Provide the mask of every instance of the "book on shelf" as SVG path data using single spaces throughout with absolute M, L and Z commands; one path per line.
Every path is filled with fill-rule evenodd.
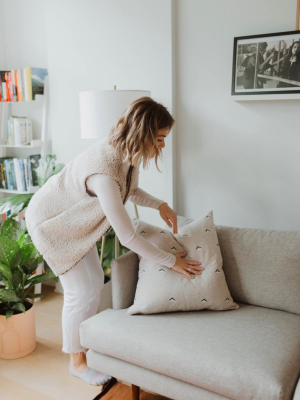
M 44 90 L 45 78 L 48 74 L 48 70 L 43 68 L 38 68 L 28 67 L 26 68 L 27 80 L 28 96 L 28 100 L 35 100 L 35 96 L 38 94 L 44 94 Z
M 10 71 L 0 71 L 0 96 L 1 102 L 9 102 L 10 100 L 9 80 L 9 75 Z
M 8 189 L 6 174 L 6 167 L 4 162 L 5 160 L 4 158 L 0 158 L 0 188 L 3 189 Z M 6 159 L 12 158 L 10 157 L 6 157 Z
M 31 186 L 38 186 L 38 181 L 36 172 L 34 169 L 38 167 L 41 156 L 39 153 L 35 155 L 31 155 L 26 158 L 8 157 L 0 158 L 0 189 L 4 189 L 13 190 L 24 192 L 29 191 Z
M 37 94 L 44 94 L 45 77 L 48 75 L 48 70 L 45 68 L 28 67 L 20 69 L 13 69 L 9 71 L 0 71 L 0 102 L 19 102 L 35 100 Z
M 12 116 L 7 119 L 7 144 L 13 146 L 25 146 L 31 144 L 32 136 L 32 122 L 29 118 L 25 117 L 20 117 Z

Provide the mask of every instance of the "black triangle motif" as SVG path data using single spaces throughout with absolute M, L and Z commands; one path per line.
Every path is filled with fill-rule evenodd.
M 175 297 L 174 299 L 173 297 L 168 300 L 170 301 L 172 300 L 175 301 Z
M 177 250 L 176 247 L 172 247 L 171 250 Z
M 164 269 L 160 269 L 159 272 L 162 272 L 160 271 L 165 272 L 165 270 Z
M 202 248 L 199 246 L 197 246 L 196 250 L 200 250 Z
M 142 230 L 141 234 L 145 234 L 147 232 L 143 231 Z
M 210 230 L 208 229 L 206 229 L 206 232 L 210 232 Z
M 165 232 L 163 231 L 159 232 L 162 234 L 165 234 Z
M 207 302 L 207 300 L 205 299 L 203 299 L 202 302 Z
M 229 301 L 229 300 L 228 296 L 225 301 Z
M 218 269 L 214 272 L 219 273 L 220 273 L 219 269 Z

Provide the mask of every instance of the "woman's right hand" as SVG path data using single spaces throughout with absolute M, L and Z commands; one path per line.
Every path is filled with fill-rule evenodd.
M 201 262 L 186 260 L 181 259 L 186 256 L 185 252 L 179 254 L 175 254 L 176 258 L 177 259 L 175 263 L 171 268 L 172 269 L 187 276 L 191 279 L 193 279 L 196 277 L 191 274 L 197 275 L 202 274 L 202 272 L 200 272 L 206 269 L 201 266 Z

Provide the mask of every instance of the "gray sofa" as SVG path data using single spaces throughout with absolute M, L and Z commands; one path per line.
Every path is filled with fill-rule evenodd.
M 217 311 L 207 310 L 146 315 L 128 315 L 127 310 L 133 303 L 138 276 L 138 257 L 132 251 L 112 261 L 112 287 L 113 309 L 108 309 L 84 321 L 79 328 L 82 346 L 90 349 L 87 353 L 88 366 L 132 384 L 133 400 L 139 400 L 139 388 L 177 400 L 300 400 L 300 232 L 277 231 L 216 226 L 224 263 L 223 268 L 232 297 L 240 306 L 239 310 Z

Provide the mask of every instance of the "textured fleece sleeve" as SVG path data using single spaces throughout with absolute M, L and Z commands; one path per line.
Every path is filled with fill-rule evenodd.
M 128 199 L 129 200 L 137 205 L 151 208 L 156 209 L 158 209 L 161 204 L 166 203 L 165 201 L 156 198 L 148 193 L 144 191 L 140 188 L 138 186 L 130 196 Z
M 121 195 L 118 183 L 113 177 L 102 174 L 95 174 L 89 178 L 88 186 L 97 196 L 100 202 L 103 211 L 118 237 L 121 243 L 128 248 L 141 256 L 154 261 L 170 268 L 175 264 L 176 260 L 175 255 L 164 251 L 154 244 L 148 241 L 135 232 L 128 214 L 124 206 Z

